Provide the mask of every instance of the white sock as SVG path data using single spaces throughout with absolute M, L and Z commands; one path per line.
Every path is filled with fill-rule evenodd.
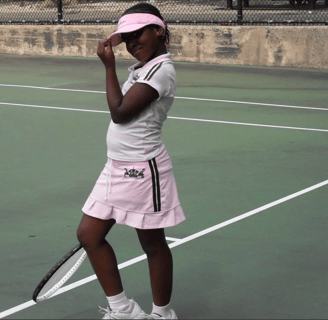
M 126 296 L 124 290 L 123 292 L 117 295 L 113 296 L 107 296 L 107 299 L 111 310 L 115 311 L 116 310 L 122 311 L 126 311 L 129 309 L 130 305 L 130 301 Z
M 153 314 L 157 314 L 164 318 L 166 318 L 170 317 L 171 314 L 170 309 L 170 303 L 166 306 L 156 306 L 153 302 L 153 308 L 151 313 Z

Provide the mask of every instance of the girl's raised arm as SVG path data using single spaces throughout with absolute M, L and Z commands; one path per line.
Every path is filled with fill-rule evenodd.
M 128 122 L 136 115 L 146 108 L 151 103 L 159 97 L 158 92 L 152 87 L 146 84 L 140 83 L 135 83 L 123 97 L 116 72 L 114 52 L 112 50 L 111 39 L 99 42 L 97 54 L 102 61 L 106 69 L 106 88 L 107 100 L 113 122 L 116 123 L 124 123 Z

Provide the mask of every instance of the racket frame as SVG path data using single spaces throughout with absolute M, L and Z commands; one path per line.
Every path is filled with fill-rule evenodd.
M 83 248 L 81 244 L 79 244 L 69 251 L 61 260 L 57 262 L 55 266 L 49 271 L 36 288 L 33 294 L 33 300 L 36 302 L 40 302 L 45 300 L 49 298 L 74 274 L 86 258 L 87 254 Z M 42 296 L 38 297 L 38 295 L 51 278 L 62 265 L 70 259 L 73 255 L 79 251 L 79 250 L 83 250 L 81 257 L 77 261 L 63 277 L 50 289 L 45 293 Z

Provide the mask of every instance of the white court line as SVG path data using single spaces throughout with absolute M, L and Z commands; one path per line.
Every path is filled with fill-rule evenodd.
M 43 106 L 36 105 L 20 104 L 10 103 L 0 102 L 0 105 L 19 106 L 24 106 L 34 108 L 54 109 L 57 110 L 74 111 L 83 112 L 102 113 L 110 114 L 110 112 L 109 111 L 91 110 L 83 109 L 65 108 L 61 107 Z
M 74 89 L 55 88 L 49 87 L 30 86 L 22 85 L 16 85 L 4 84 L 0 84 L 0 87 L 12 87 L 23 88 L 36 89 L 45 90 L 62 91 L 75 92 L 94 93 L 103 94 L 107 92 L 99 91 L 84 90 Z
M 313 110 L 328 111 L 328 109 L 326 108 L 304 107 L 305 106 L 294 106 L 277 104 L 259 103 L 253 102 L 237 101 L 229 100 L 209 99 L 203 98 L 183 97 L 179 97 L 177 96 L 174 98 L 179 99 L 190 100 L 201 101 L 218 102 L 231 103 L 240 104 L 259 105 L 275 107 L 287 108 L 304 109 Z M 0 84 L 0 87 L 9 87 L 28 88 L 32 89 L 49 90 L 61 91 L 74 92 L 95 93 L 100 94 L 104 94 L 107 92 L 103 91 L 94 91 L 88 90 L 70 89 L 60 88 L 44 87 L 32 86 L 20 85 Z
M 328 180 L 322 182 L 280 199 L 238 216 L 216 225 L 184 238 L 173 243 L 168 245 L 171 248 L 173 248 L 195 239 L 217 230 L 261 212 L 285 202 L 300 196 L 324 186 L 328 184 Z M 92 281 L 96 279 L 96 275 L 93 275 L 59 289 L 52 297 L 68 291 Z M 32 300 L 12 308 L 4 311 L 0 313 L 0 319 L 10 315 L 37 304 Z M 118 265 L 119 269 L 121 269 L 134 264 L 138 262 L 147 259 L 145 254 Z
M 180 97 L 175 97 L 176 99 L 195 100 L 201 101 L 220 102 L 229 103 L 242 104 L 257 105 L 264 106 L 268 106 L 286 108 L 304 109 L 315 110 L 328 111 L 328 109 L 324 108 L 307 107 L 299 106 L 284 105 L 276 104 L 260 103 L 250 102 L 240 101 L 226 100 L 210 99 L 200 98 Z
M 169 119 L 183 120 L 194 121 L 214 123 L 228 124 L 248 126 L 263 127 L 274 128 L 294 130 L 310 131 L 323 132 L 328 132 L 328 130 L 326 129 L 321 129 L 307 128 L 297 127 L 281 126 L 269 125 L 249 123 L 233 122 L 216 120 L 200 119 L 194 118 L 174 117 L 168 116 Z M 56 109 L 60 110 L 71 111 L 85 112 L 96 113 L 105 113 L 109 114 L 111 112 L 107 111 L 91 110 L 80 109 L 66 108 L 46 106 L 31 105 L 0 102 L 0 105 L 19 106 L 23 106 L 35 108 Z
M 174 238 L 170 237 L 166 237 L 166 240 L 175 242 L 176 241 L 180 241 L 181 239 Z
M 167 117 L 171 119 L 184 120 L 193 121 L 208 122 L 226 124 L 239 125 L 248 126 L 263 127 L 272 128 L 276 128 L 294 130 L 311 131 L 324 132 L 328 132 L 328 130 L 326 129 L 319 129 L 307 128 L 297 127 L 281 126 L 269 125 L 259 124 L 249 123 L 233 122 L 225 121 L 213 120 L 199 119 L 193 118 L 173 117 Z

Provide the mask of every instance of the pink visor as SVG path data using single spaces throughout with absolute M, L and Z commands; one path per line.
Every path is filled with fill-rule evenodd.
M 155 15 L 142 13 L 135 13 L 133 14 L 128 14 L 121 17 L 118 23 L 118 30 L 110 35 L 111 36 L 107 39 L 111 38 L 112 46 L 114 47 L 118 45 L 123 42 L 123 41 L 120 35 L 122 33 L 129 33 L 140 29 L 148 25 L 154 24 L 161 26 L 165 31 L 165 25 L 163 21 Z

